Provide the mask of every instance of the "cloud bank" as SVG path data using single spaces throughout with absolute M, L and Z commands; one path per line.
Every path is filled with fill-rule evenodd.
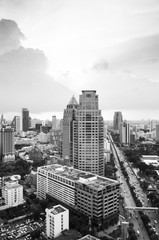
M 43 51 L 36 49 L 29 48 L 25 48 L 21 46 L 21 40 L 25 38 L 23 34 L 18 27 L 17 23 L 15 21 L 2 19 L 0 23 L 0 79 L 1 92 L 0 97 L 1 106 L 0 107 L 0 112 L 11 112 L 18 111 L 24 107 L 28 107 L 30 111 L 34 112 L 57 111 L 62 111 L 65 106 L 64 103 L 69 101 L 72 94 L 70 90 L 55 81 L 52 77 L 47 74 L 47 65 L 48 61 Z

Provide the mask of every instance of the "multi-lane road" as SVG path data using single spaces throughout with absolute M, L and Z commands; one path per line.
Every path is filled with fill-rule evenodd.
M 141 202 L 143 202 L 145 201 L 144 194 L 141 189 L 137 178 L 133 171 L 131 167 L 127 162 L 123 154 L 122 153 L 116 146 L 113 142 L 113 141 L 110 134 L 110 137 L 108 134 L 111 143 L 116 166 L 118 170 L 117 173 L 117 177 L 121 184 L 121 195 L 123 196 L 124 200 L 124 206 L 127 206 L 136 207 L 136 205 L 130 191 L 129 187 L 125 178 L 123 174 L 122 173 L 120 166 L 119 161 L 123 161 L 123 162 L 128 174 L 129 174 L 131 181 L 131 182 L 134 186 L 140 197 Z M 137 210 L 125 210 L 125 220 L 134 224 L 134 229 L 136 232 L 139 240 L 148 240 L 150 239 L 145 228 L 141 219 L 140 215 Z

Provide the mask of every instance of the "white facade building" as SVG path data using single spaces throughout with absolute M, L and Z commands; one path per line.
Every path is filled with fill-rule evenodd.
M 2 196 L 5 200 L 5 204 L 9 206 L 10 207 L 18 205 L 23 203 L 24 202 L 23 197 L 23 186 L 21 185 L 16 181 L 8 181 L 10 182 L 6 182 L 4 186 L 2 188 Z
M 122 122 L 120 125 L 120 129 L 119 133 L 120 137 L 120 143 L 127 144 L 131 143 L 130 142 L 130 130 L 129 123 L 125 122 Z
M 46 233 L 47 237 L 51 238 L 55 238 L 59 236 L 63 230 L 68 229 L 69 229 L 69 213 L 68 209 L 67 209 L 60 205 L 57 205 L 50 209 L 48 208 L 46 208 Z

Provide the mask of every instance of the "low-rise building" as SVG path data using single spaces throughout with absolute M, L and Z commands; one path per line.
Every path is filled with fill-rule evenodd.
M 10 207 L 16 206 L 20 204 L 24 203 L 23 194 L 23 186 L 21 185 L 16 181 L 7 181 L 9 182 L 5 182 L 5 184 L 2 188 L 2 196 L 4 199 L 4 203 Z
M 46 233 L 47 237 L 51 238 L 55 238 L 59 236 L 63 230 L 68 229 L 69 229 L 69 213 L 68 209 L 67 209 L 60 205 L 57 205 L 51 208 L 46 208 Z

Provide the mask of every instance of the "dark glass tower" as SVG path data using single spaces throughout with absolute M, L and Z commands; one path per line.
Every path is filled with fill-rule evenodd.
M 27 108 L 23 108 L 22 111 L 22 130 L 25 132 L 29 130 L 29 124 L 30 120 L 29 116 L 29 112 Z

